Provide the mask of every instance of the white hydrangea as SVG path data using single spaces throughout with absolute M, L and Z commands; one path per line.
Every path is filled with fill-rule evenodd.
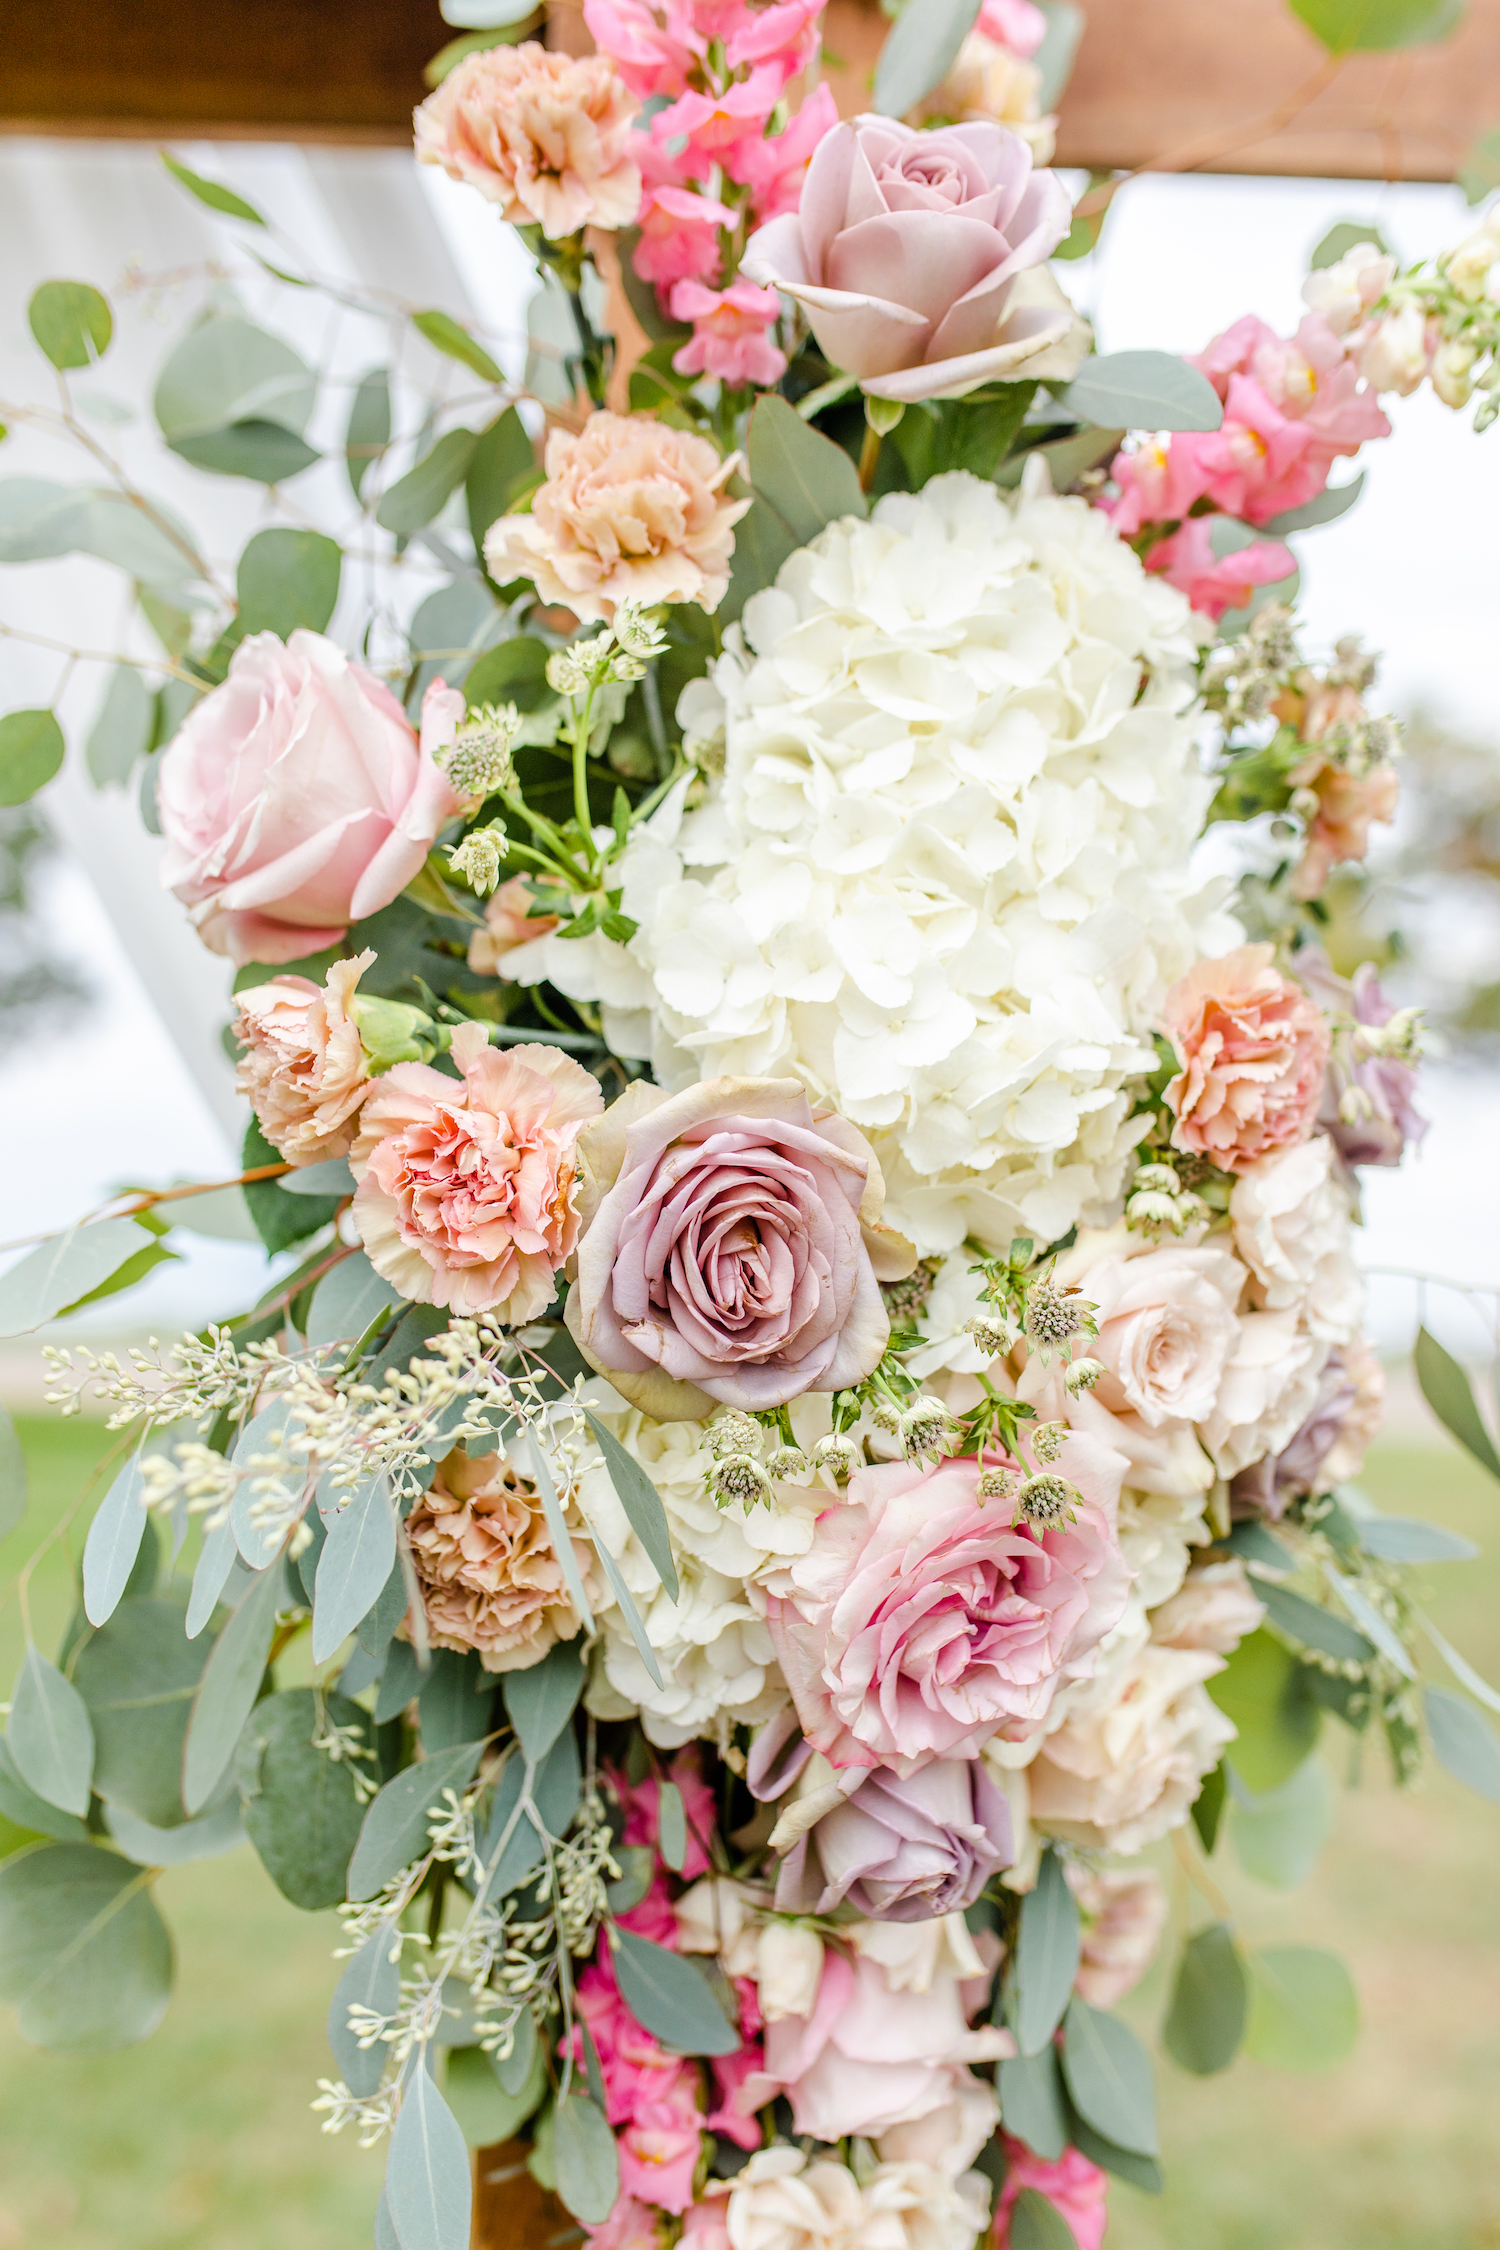
M 1222 952 L 1240 938 L 1188 872 L 1209 792 L 1193 743 L 1195 629 L 1186 600 L 1144 569 L 1102 514 L 1030 477 L 1014 499 L 962 472 L 830 526 L 749 603 L 714 672 L 725 705 L 723 770 L 691 815 L 656 820 L 627 853 L 623 906 L 641 926 L 627 950 L 543 939 L 511 972 L 606 1002 L 606 1032 L 648 1053 L 669 1086 L 720 1073 L 795 1074 L 873 1137 L 887 1177 L 887 1215 L 930 1253 L 1024 1229 L 1046 1239 L 1109 1214 L 1134 1137 L 1125 1082 L 1155 1064 L 1150 1032 L 1167 989 L 1203 952 Z M 696 736 L 712 731 L 701 693 L 690 715 Z M 608 990 L 592 954 L 616 955 Z

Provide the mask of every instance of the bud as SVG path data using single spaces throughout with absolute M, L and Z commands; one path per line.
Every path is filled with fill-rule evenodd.
M 1133 1193 L 1126 1203 L 1126 1217 L 1129 1224 L 1142 1232 L 1149 1233 L 1167 1228 L 1175 1233 L 1180 1231 L 1178 1200 L 1174 1194 L 1153 1190 L 1144 1190 Z
M 747 1508 L 774 1499 L 773 1488 L 765 1469 L 747 1453 L 735 1452 L 719 1457 L 709 1477 L 708 1488 L 718 1507 L 737 1503 Z
M 997 1314 L 989 1313 L 976 1316 L 963 1325 L 981 1352 L 990 1358 L 1000 1357 L 1009 1351 L 1015 1339 L 1013 1328 Z
M 810 1464 L 805 1453 L 795 1445 L 782 1444 L 773 1451 L 765 1465 L 768 1477 L 774 1480 L 798 1477 L 808 1472 Z
M 1102 1362 L 1092 1357 L 1081 1357 L 1072 1361 L 1064 1376 L 1065 1388 L 1070 1396 L 1076 1398 L 1083 1392 L 1092 1390 L 1106 1371 Z
M 1070 1433 L 1067 1424 L 1061 1421 L 1053 1421 L 1039 1424 L 1031 1433 L 1031 1448 L 1036 1460 L 1047 1466 L 1055 1464 L 1060 1457 L 1062 1447 Z
M 990 1500 L 999 1500 L 1013 1505 L 1024 1481 L 1016 1471 L 991 1466 L 982 1470 L 978 1482 L 977 1497 L 981 1504 Z
M 1040 1534 L 1060 1527 L 1074 1518 L 1081 1496 L 1069 1482 L 1055 1474 L 1043 1473 L 1025 1480 L 1016 1496 L 1016 1521 L 1023 1521 Z
M 892 1435 L 899 1433 L 901 1425 L 901 1411 L 892 1400 L 883 1396 L 877 1398 L 871 1408 L 871 1418 L 876 1427 Z
M 858 1447 L 846 1434 L 836 1433 L 821 1438 L 815 1446 L 812 1457 L 814 1469 L 828 1469 L 842 1484 L 860 1464 L 861 1456 Z
M 436 758 L 459 797 L 478 803 L 497 791 L 514 788 L 516 778 L 511 752 L 522 722 L 515 704 L 477 707 L 459 727 L 452 743 Z
M 557 694 L 572 698 L 587 692 L 592 680 L 592 669 L 581 660 L 575 649 L 571 647 L 555 651 L 549 656 L 546 666 L 546 680 Z
M 438 1047 L 437 1028 L 427 1016 L 413 1006 L 357 991 L 349 1005 L 373 1076 L 403 1061 L 429 1061 Z
M 899 1433 L 906 1459 L 910 1461 L 930 1456 L 934 1460 L 941 1460 L 950 1452 L 957 1430 L 955 1422 L 942 1402 L 928 1395 L 920 1395 L 900 1418 Z
M 492 821 L 484 827 L 473 830 L 456 846 L 449 849 L 448 857 L 450 866 L 478 896 L 486 896 L 495 889 L 507 843 L 505 827 L 498 821 Z
M 1339 1096 L 1338 1111 L 1340 1121 L 1347 1126 L 1354 1127 L 1366 1124 L 1374 1115 L 1374 1104 L 1369 1094 L 1359 1085 L 1351 1083 Z
M 669 645 L 659 612 L 634 601 L 624 600 L 617 605 L 612 625 L 613 639 L 631 657 L 648 661 L 659 657 Z
M 1362 1024 L 1355 1031 L 1353 1043 L 1357 1057 L 1376 1056 L 1410 1063 L 1420 1058 L 1422 1009 L 1409 1007 L 1395 1013 L 1384 1025 Z
M 717 1459 L 739 1454 L 755 1457 L 759 1454 L 762 1436 L 761 1427 L 750 1415 L 738 1410 L 731 1410 L 710 1424 L 704 1434 L 704 1443 L 711 1454 Z
M 1046 1366 L 1052 1349 L 1066 1345 L 1075 1334 L 1096 1335 L 1098 1328 L 1092 1316 L 1097 1308 L 1081 1297 L 1077 1291 L 1060 1289 L 1051 1279 L 1039 1278 L 1027 1290 L 1024 1326 L 1026 1336 Z
M 1180 1183 L 1176 1171 L 1170 1164 L 1162 1162 L 1150 1162 L 1140 1166 L 1135 1173 L 1133 1185 L 1137 1192 L 1176 1196 Z

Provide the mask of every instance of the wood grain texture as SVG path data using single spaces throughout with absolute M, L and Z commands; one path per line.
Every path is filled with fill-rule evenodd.
M 527 2147 L 517 2140 L 477 2150 L 474 2155 L 474 2196 L 471 2227 L 471 2250 L 544 2250 L 555 2241 L 579 2242 L 583 2234 L 551 2193 L 541 2189 L 526 2168 Z

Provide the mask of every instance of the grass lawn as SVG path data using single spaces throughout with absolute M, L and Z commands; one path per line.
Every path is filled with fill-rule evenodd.
M 1214 1867 L 1253 1943 L 1322 1943 L 1343 1952 L 1356 1975 L 1366 2028 L 1353 2059 L 1328 2076 L 1294 2078 L 1242 2059 L 1226 2076 L 1197 2082 L 1158 2055 L 1167 2191 L 1157 2202 L 1121 2185 L 1115 2190 L 1108 2250 L 1500 2250 L 1500 1811 L 1438 1774 L 1405 1797 L 1388 1786 L 1377 1754 L 1359 1790 L 1347 1794 L 1316 1877 L 1296 1893 L 1270 1892 L 1239 1873 L 1222 1845 Z M 330 2063 L 321 2027 L 334 1980 L 334 1916 L 303 1916 L 282 1901 L 247 1849 L 222 1860 L 165 1874 L 158 1896 L 179 1945 L 178 1996 L 153 2041 L 124 2055 L 69 2057 L 30 2050 L 0 2016 L 0 2250 L 361 2250 L 370 2241 L 381 2154 L 321 2136 L 307 2106 Z M 1432 1612 L 1445 1633 L 1493 1679 L 1500 1678 L 1500 1491 L 1455 1451 L 1435 1445 L 1380 1448 L 1363 1481 L 1384 1508 L 1434 1516 L 1489 1548 L 1483 1564 L 1431 1569 Z M 97 1423 L 24 1423 L 36 1483 L 29 1518 L 0 1556 L 8 1583 L 43 1532 L 59 1519 L 108 1442 Z M 35 1632 L 50 1651 L 72 1606 L 71 1563 L 61 1542 L 40 1563 L 29 1590 Z M 21 1631 L 14 1595 L 0 1608 L 0 1681 L 13 1677 Z M 1128 2007 L 1149 2034 L 1165 2003 L 1155 1980 Z M 1325 1746 L 1339 1758 L 1349 1739 L 1330 1721 Z

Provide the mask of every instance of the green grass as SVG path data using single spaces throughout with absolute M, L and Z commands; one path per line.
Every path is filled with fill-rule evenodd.
M 1365 2031 L 1353 2059 L 1331 2074 L 1301 2079 L 1242 2060 L 1225 2077 L 1195 2082 L 1157 2051 L 1168 2192 L 1157 2202 L 1121 2185 L 1115 2190 L 1108 2250 L 1500 2250 L 1500 1885 L 1500 1814 L 1437 1772 L 1413 1795 L 1394 1792 L 1374 1756 L 1360 1789 L 1345 1796 L 1334 1838 L 1313 1881 L 1295 1893 L 1272 1893 L 1239 1874 L 1223 1847 L 1213 1866 L 1251 1943 L 1325 1943 L 1349 1959 L 1361 1994 Z M 381 2154 L 321 2136 L 307 2106 L 330 2063 L 321 2028 L 334 1981 L 333 1916 L 304 1917 L 283 1902 L 248 1851 L 162 1877 L 159 1898 L 179 1944 L 178 1996 L 154 2040 L 121 2056 L 71 2057 L 30 2050 L 0 2017 L 0 2250 L 361 2250 L 369 2241 Z M 1460 1455 L 1437 1446 L 1379 1448 L 1364 1481 L 1382 1507 L 1437 1517 L 1490 1549 L 1482 1564 L 1431 1570 L 1432 1610 L 1443 1630 L 1493 1678 L 1500 1678 L 1500 1492 Z M 108 1442 L 97 1423 L 22 1425 L 37 1484 L 29 1518 L 0 1555 L 8 1578 L 62 1513 Z M 33 1625 L 44 1647 L 54 1647 L 74 1600 L 68 1544 L 56 1544 L 37 1568 L 30 1588 Z M 12 1678 L 21 1629 L 14 1597 L 0 1611 L 0 1680 Z M 1149 2036 L 1165 2005 L 1160 1971 L 1127 2008 Z M 1330 1723 L 1326 1745 L 1340 1758 L 1348 1738 Z

